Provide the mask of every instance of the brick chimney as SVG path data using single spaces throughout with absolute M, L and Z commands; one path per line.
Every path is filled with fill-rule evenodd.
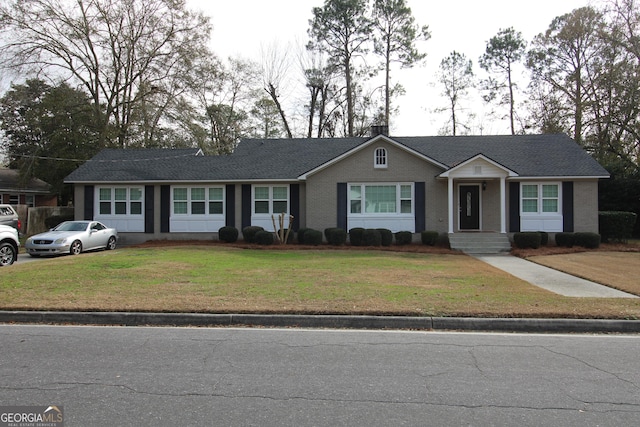
M 389 126 L 387 125 L 371 125 L 370 131 L 371 133 L 371 137 L 376 137 L 374 136 L 382 135 L 389 136 Z

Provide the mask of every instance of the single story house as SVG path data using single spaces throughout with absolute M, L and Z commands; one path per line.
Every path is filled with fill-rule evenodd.
M 443 233 L 490 232 L 503 235 L 521 231 L 569 232 L 574 231 L 598 232 L 598 180 L 609 176 L 606 170 L 567 135 L 393 137 L 380 134 L 367 138 L 301 139 L 246 139 L 241 142 L 233 154 L 224 156 L 205 156 L 199 149 L 105 149 L 71 173 L 64 181 L 74 185 L 75 215 L 76 219 L 95 219 L 115 227 L 127 243 L 156 239 L 208 239 L 223 226 L 234 226 L 240 230 L 251 224 L 274 230 L 272 217 L 284 212 L 292 217 L 290 227 L 295 230 L 301 227 L 323 230 L 328 227 L 355 228 L 387 228 L 394 232 L 433 230 Z
M 28 207 L 53 206 L 57 206 L 57 195 L 52 193 L 50 185 L 40 179 L 34 178 L 25 183 L 21 182 L 20 178 L 19 171 L 6 168 L 0 168 L 0 203 L 15 205 L 25 205 Z

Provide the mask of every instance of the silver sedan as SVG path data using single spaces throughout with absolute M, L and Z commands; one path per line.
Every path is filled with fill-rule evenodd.
M 35 257 L 43 255 L 71 254 L 76 255 L 88 250 L 102 249 L 111 250 L 115 249 L 118 237 L 116 229 L 107 227 L 102 223 L 95 221 L 66 221 L 47 232 L 35 235 L 26 240 L 25 246 L 27 253 L 31 256 Z

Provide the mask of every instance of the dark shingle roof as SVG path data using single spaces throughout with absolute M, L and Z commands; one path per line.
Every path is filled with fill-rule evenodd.
M 197 149 L 183 150 L 156 149 L 142 150 L 104 150 L 80 167 L 66 178 L 65 182 L 205 181 L 271 180 L 292 180 L 358 147 L 371 138 L 306 139 L 244 139 L 231 156 L 196 156 Z M 392 137 L 393 140 L 441 164 L 452 167 L 479 154 L 483 155 L 525 177 L 575 176 L 594 177 L 608 176 L 608 172 L 566 135 L 522 135 L 515 136 L 409 137 Z
M 0 190 L 9 191 L 19 191 L 37 193 L 50 193 L 50 185 L 42 180 L 35 178 L 30 179 L 27 183 L 21 183 L 19 171 L 6 168 L 0 168 Z

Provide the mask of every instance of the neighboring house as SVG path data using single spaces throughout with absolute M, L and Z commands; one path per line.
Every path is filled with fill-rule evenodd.
M 129 243 L 153 239 L 202 239 L 226 225 L 241 229 L 251 224 L 274 230 L 272 216 L 284 212 L 293 216 L 292 229 L 304 227 L 322 230 L 329 227 L 354 228 L 387 228 L 394 232 L 433 230 L 444 233 L 479 232 L 511 233 L 521 231 L 598 231 L 598 180 L 610 175 L 567 135 L 424 137 L 393 137 L 378 135 L 371 138 L 243 140 L 231 156 L 204 156 L 198 149 L 174 150 L 151 149 L 133 150 L 104 150 L 68 176 L 65 182 L 74 184 L 75 219 L 95 219 L 117 228 L 124 240 Z
M 57 206 L 57 196 L 51 193 L 50 185 L 39 179 L 33 178 L 27 183 L 21 183 L 18 170 L 5 168 L 0 168 L 0 203 L 15 205 L 25 205 L 28 207 L 53 206 Z

